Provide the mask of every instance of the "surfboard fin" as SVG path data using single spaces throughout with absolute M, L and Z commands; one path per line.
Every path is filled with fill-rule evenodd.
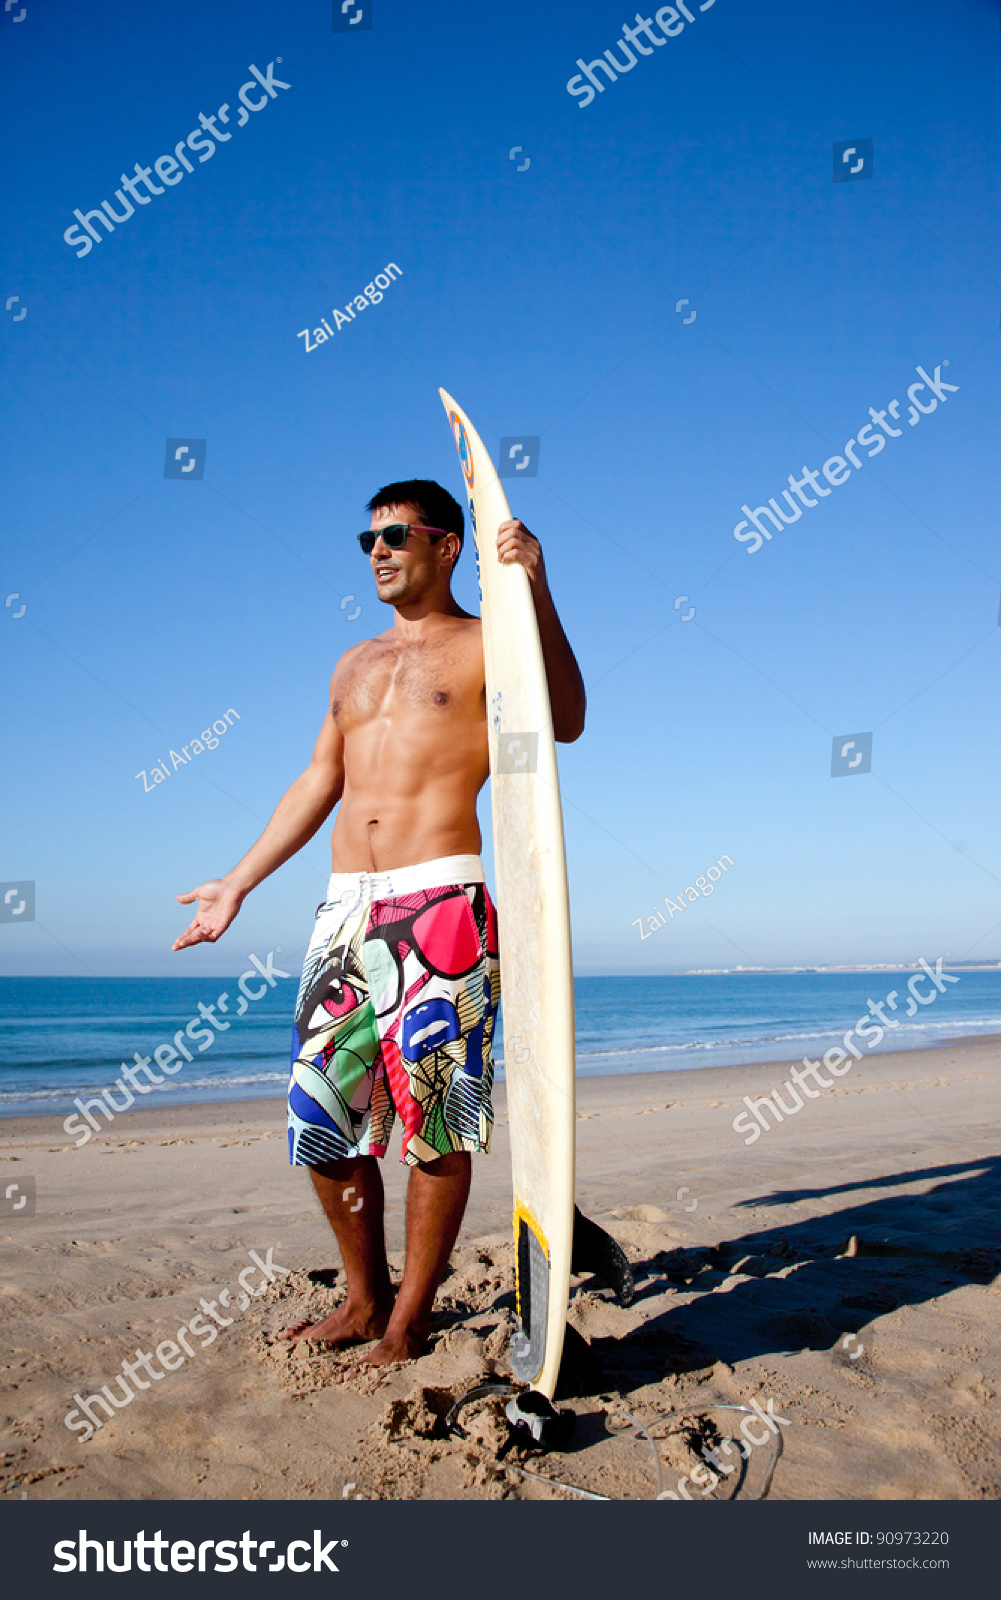
M 587 1218 L 575 1205 L 571 1272 L 576 1275 L 589 1273 L 599 1278 L 614 1290 L 619 1305 L 628 1306 L 635 1297 L 635 1285 L 633 1273 L 625 1253 L 613 1237 L 592 1220 Z

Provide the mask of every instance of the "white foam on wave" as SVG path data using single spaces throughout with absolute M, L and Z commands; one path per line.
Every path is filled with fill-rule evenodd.
M 621 1049 L 577 1049 L 578 1057 L 591 1056 L 604 1058 L 700 1050 L 762 1048 L 775 1044 L 797 1041 L 840 1039 L 846 1030 L 842 1027 L 832 1027 L 826 1030 L 757 1036 L 740 1037 L 733 1035 L 724 1038 L 698 1039 L 685 1042 L 661 1045 L 642 1045 Z M 1001 1029 L 1001 1019 L 979 1018 L 948 1020 L 939 1022 L 903 1023 L 891 1033 L 887 1030 L 883 1043 L 905 1033 L 920 1034 L 934 1030 L 954 1031 L 958 1029 Z
M 166 1091 L 214 1089 L 269 1083 L 285 1085 L 288 1081 L 288 1072 L 237 1076 L 220 1075 L 210 1079 L 195 1079 L 166 1083 L 162 1087 L 150 1088 L 150 1095 L 161 1095 Z M 110 1087 L 118 1095 L 116 1084 L 87 1085 L 14 1092 L 0 1092 L 0 1102 L 56 1099 L 71 1101 L 76 1097 L 98 1096 L 104 1087 Z M 136 1104 L 156 1104 L 145 1096 L 136 1096 Z

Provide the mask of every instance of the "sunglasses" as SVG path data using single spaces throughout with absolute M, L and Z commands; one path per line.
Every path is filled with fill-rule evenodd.
M 403 548 L 410 533 L 415 529 L 429 532 L 429 544 L 435 543 L 438 539 L 448 536 L 446 530 L 429 528 L 424 525 L 399 523 L 389 525 L 375 530 L 369 529 L 357 535 L 362 551 L 367 555 L 371 554 L 377 539 L 381 538 L 387 547 L 392 550 L 398 550 Z
M 486 937 L 485 921 L 482 930 L 465 889 L 460 887 L 423 891 L 410 897 L 392 897 L 372 906 L 366 927 L 365 946 L 370 1001 L 377 1019 L 395 1013 L 416 973 L 407 969 L 407 953 L 413 950 L 424 973 L 421 982 L 425 987 L 431 978 L 470 979 L 483 959 Z M 477 895 L 477 907 L 485 920 L 483 897 Z M 424 1007 L 434 1007 L 435 999 L 425 996 Z M 420 1010 L 426 1020 L 433 1016 L 430 1009 Z M 445 1038 L 457 1038 L 461 1032 L 460 1027 Z M 424 1052 L 418 1049 L 410 1059 L 419 1059 Z M 434 1045 L 446 1041 L 434 1038 Z

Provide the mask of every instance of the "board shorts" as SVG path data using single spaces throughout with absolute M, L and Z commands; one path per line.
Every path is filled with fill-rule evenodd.
M 318 907 L 296 1003 L 288 1109 L 290 1163 L 310 1167 L 361 1155 L 384 1156 L 396 1114 L 403 1124 L 402 1162 L 413 1166 L 455 1151 L 488 1151 L 492 1129 L 493 1033 L 500 997 L 497 921 L 477 856 L 452 856 L 382 873 L 334 873 L 326 901 Z

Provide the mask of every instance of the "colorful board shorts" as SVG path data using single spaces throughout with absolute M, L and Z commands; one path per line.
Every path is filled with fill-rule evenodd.
M 411 1166 L 456 1151 L 488 1151 L 492 1126 L 492 1037 L 500 996 L 497 921 L 478 856 L 453 856 L 379 874 L 332 874 L 326 901 L 318 907 L 296 1004 L 288 1104 L 290 1162 L 311 1167 L 350 1156 L 384 1156 L 396 1114 L 403 1124 L 402 1161 Z

